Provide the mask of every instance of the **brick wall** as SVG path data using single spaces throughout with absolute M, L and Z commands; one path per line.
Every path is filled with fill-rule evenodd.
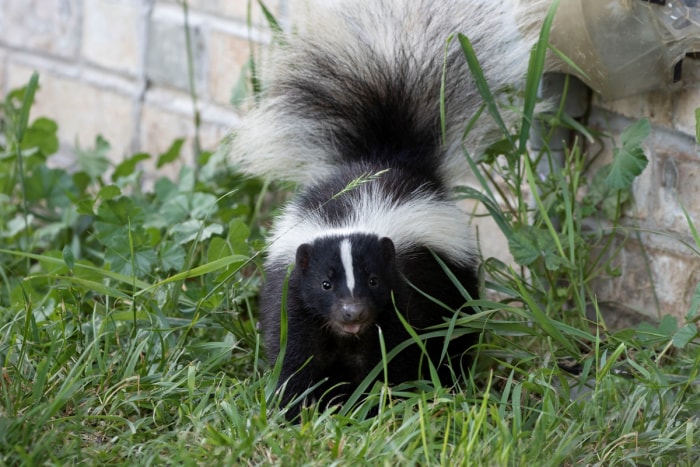
M 3 92 L 26 83 L 33 69 L 40 73 L 40 86 L 33 115 L 47 115 L 59 122 L 64 164 L 69 164 L 74 145 L 91 146 L 97 134 L 102 134 L 112 145 L 110 156 L 116 161 L 141 150 L 156 155 L 165 150 L 176 137 L 188 136 L 184 159 L 191 160 L 194 129 L 184 42 L 182 7 L 175 0 L 0 0 L 0 88 Z M 600 302 L 619 303 L 652 317 L 665 312 L 681 317 L 689 307 L 691 294 L 700 279 L 700 259 L 678 240 L 691 242 L 690 231 L 680 208 L 683 204 L 700 228 L 700 157 L 694 142 L 694 109 L 700 105 L 700 65 L 691 59 L 684 67 L 685 84 L 673 92 L 658 92 L 607 102 L 595 97 L 590 123 L 616 136 L 635 118 L 649 116 L 655 128 L 645 147 L 650 164 L 634 187 L 634 200 L 624 219 L 629 235 L 615 264 L 621 273 L 616 277 L 604 277 L 595 283 Z M 229 99 L 250 51 L 248 34 L 263 42 L 265 38 L 247 29 L 247 0 L 190 0 L 190 27 L 194 57 L 194 77 L 202 123 L 202 146 L 211 150 L 238 120 Z M 293 8 L 292 0 L 271 0 L 265 3 L 283 20 Z M 611 147 L 604 147 L 598 164 L 611 161 Z M 504 246 L 484 243 L 489 252 L 508 251 Z M 253 24 L 265 23 L 258 8 L 254 8 Z M 485 224 L 480 235 L 489 241 L 497 237 L 483 234 L 494 227 Z
M 694 244 L 689 226 L 683 211 L 685 209 L 696 226 L 700 228 L 700 153 L 695 142 L 695 109 L 700 107 L 700 60 L 685 59 L 683 67 L 683 81 L 676 89 L 646 93 L 613 101 L 606 101 L 594 96 L 589 124 L 617 137 L 626 126 L 641 117 L 648 117 L 652 123 L 652 133 L 643 146 L 650 163 L 633 185 L 633 200 L 624 213 L 623 225 L 627 228 L 625 241 L 620 235 L 617 245 L 622 246 L 621 253 L 615 262 L 619 275 L 603 276 L 596 283 L 599 301 L 619 303 L 630 309 L 655 318 L 665 314 L 672 314 L 681 318 L 688 312 L 695 287 L 700 283 L 700 257 L 687 246 Z M 606 144 L 596 165 L 610 162 L 612 158 L 612 145 Z
M 175 138 L 188 136 L 184 151 L 185 160 L 191 161 L 194 129 L 193 105 L 189 94 L 183 8 L 178 1 L 142 0 L 0 0 L 0 89 L 3 93 L 25 84 L 34 69 L 40 73 L 40 86 L 32 116 L 46 115 L 59 123 L 61 153 L 58 163 L 69 164 L 75 146 L 90 147 L 99 133 L 111 143 L 110 157 L 116 162 L 129 155 L 143 151 L 156 155 L 166 150 Z M 248 0 L 189 0 L 189 21 L 193 52 L 193 74 L 201 120 L 201 141 L 204 149 L 214 149 L 220 140 L 238 120 L 230 101 L 232 90 L 250 53 L 249 36 L 261 37 L 250 32 L 246 22 Z M 263 21 L 259 9 L 254 7 L 253 22 L 260 25 Z M 284 13 L 275 0 L 266 2 L 276 13 Z

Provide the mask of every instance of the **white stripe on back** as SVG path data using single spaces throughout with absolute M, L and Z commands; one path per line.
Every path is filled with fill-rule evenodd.
M 345 273 L 347 286 L 349 291 L 352 297 L 355 283 L 353 268 L 352 254 L 351 249 L 351 243 L 349 239 L 343 239 L 340 243 L 340 250 L 341 260 Z

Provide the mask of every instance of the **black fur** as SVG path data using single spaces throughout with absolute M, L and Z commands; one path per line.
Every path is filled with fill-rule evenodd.
M 469 37 L 491 88 L 502 102 L 514 96 L 504 90 L 519 86 L 527 68 L 527 51 L 535 39 L 539 18 L 525 10 L 524 36 L 516 25 L 520 2 L 481 0 L 351 0 L 327 10 L 320 1 L 313 14 L 313 22 L 286 39 L 274 55 L 261 99 L 240 125 L 231 151 L 245 172 L 298 182 L 303 190 L 283 211 L 273 228 L 265 267 L 267 280 L 262 289 L 260 319 L 268 358 L 275 362 L 280 354 L 281 311 L 286 272 L 291 263 L 296 263 L 287 287 L 287 339 L 279 386 L 284 387 L 283 406 L 313 387 L 306 400 L 324 404 L 342 402 L 381 360 L 379 328 L 389 351 L 410 338 L 397 313 L 418 331 L 451 320 L 457 310 L 468 313 L 467 301 L 432 255 L 437 253 L 472 298 L 478 298 L 477 259 L 466 216 L 450 201 L 450 190 L 470 172 L 462 147 L 475 155 L 502 136 L 496 123 L 485 115 L 464 134 L 467 123 L 483 104 L 457 40 L 446 42 L 449 35 L 462 31 Z M 392 384 L 425 377 L 427 367 L 416 344 L 407 348 L 389 363 L 387 378 Z M 350 240 L 357 284 L 350 298 L 340 254 L 340 243 Z M 440 362 L 444 342 L 437 338 L 427 344 L 428 356 L 439 369 L 443 384 L 453 383 L 445 362 Z M 450 341 L 448 356 L 459 373 L 462 357 L 475 340 L 468 335 Z M 506 108 L 502 115 L 508 127 L 519 119 L 518 113 Z M 441 100 L 444 77 L 444 134 L 441 127 Z M 442 303 L 442 307 L 414 289 L 413 285 Z M 298 414 L 298 405 L 288 411 L 290 418 Z M 360 178 L 366 182 L 348 190 Z
M 397 316 L 397 310 L 416 331 L 443 323 L 453 317 L 454 310 L 460 310 L 466 301 L 427 248 L 419 244 L 397 252 L 391 239 L 369 234 L 356 233 L 346 236 L 322 236 L 311 243 L 300 245 L 296 252 L 295 267 L 289 279 L 287 299 L 287 343 L 279 383 L 280 388 L 286 384 L 282 400 L 283 406 L 317 383 L 324 382 L 310 393 L 307 401 L 321 401 L 325 404 L 343 402 L 382 358 L 378 331 L 380 327 L 388 351 L 411 337 Z M 354 212 L 360 190 L 351 190 L 334 198 L 344 187 L 371 168 L 371 163 L 341 165 L 333 177 L 300 193 L 296 201 L 297 209 L 318 212 L 330 229 Z M 266 281 L 261 296 L 261 321 L 267 352 L 274 360 L 280 351 L 280 309 L 287 264 L 268 264 Z M 391 206 L 404 201 L 417 191 L 425 190 L 443 197 L 442 188 L 434 182 L 435 175 L 395 167 L 367 184 L 382 193 L 382 200 Z M 393 384 L 427 377 L 428 363 L 421 364 L 421 350 L 414 344 L 388 363 L 388 381 Z M 478 281 L 474 264 L 454 264 L 449 258 L 442 257 L 472 298 L 478 298 Z M 345 282 L 339 244 L 344 238 L 351 241 L 356 282 L 355 293 L 351 298 Z M 439 370 L 443 384 L 451 385 L 453 381 L 446 361 L 439 362 L 444 342 L 434 338 L 427 346 L 429 357 Z M 356 319 L 363 329 L 355 335 L 343 331 L 342 303 L 362 308 L 362 317 Z M 467 363 L 460 359 L 475 340 L 470 336 L 456 338 L 449 347 L 449 355 L 455 358 L 457 372 Z M 414 287 L 444 303 L 449 309 L 436 304 L 416 291 Z M 299 407 L 291 407 L 287 415 L 291 418 L 297 414 Z M 323 290 L 324 281 L 333 285 L 330 290 Z M 370 285 L 370 277 L 378 280 L 375 286 Z
M 324 404 L 343 402 L 382 358 L 378 333 L 380 327 L 388 350 L 411 338 L 397 316 L 396 308 L 414 329 L 419 330 L 442 323 L 452 317 L 452 312 L 435 305 L 408 285 L 407 280 L 428 294 L 437 297 L 451 309 L 458 309 L 466 302 L 426 249 L 401 257 L 393 256 L 393 245 L 388 238 L 357 234 L 349 237 L 353 243 L 354 259 L 366 275 L 359 277 L 354 297 L 349 297 L 344 281 L 337 245 L 340 238 L 325 238 L 300 246 L 296 266 L 289 280 L 287 303 L 287 344 L 279 384 L 286 385 L 282 399 L 283 406 L 315 384 L 327 380 L 310 393 L 309 401 L 323 400 Z M 266 330 L 265 341 L 268 354 L 273 357 L 279 353 L 280 325 L 279 297 L 286 270 L 279 268 L 269 271 L 262 297 L 262 327 Z M 420 349 L 414 344 L 388 363 L 388 379 L 391 384 L 427 377 L 427 364 L 423 364 L 419 372 Z M 358 334 L 346 334 L 338 326 L 343 322 L 336 309 L 345 300 L 367 308 L 360 322 L 362 329 Z M 474 298 L 479 295 L 474 268 L 454 267 L 453 271 Z M 473 342 L 472 338 L 461 337 L 450 346 L 449 355 L 459 359 Z M 438 365 L 443 341 L 429 342 L 428 351 L 434 364 Z M 440 373 L 443 384 L 449 385 L 453 382 L 443 361 Z M 379 285 L 372 289 L 367 282 L 372 275 L 377 276 Z M 290 419 L 298 413 L 298 407 L 291 407 L 288 413 Z M 323 290 L 323 281 L 332 283 L 333 290 Z

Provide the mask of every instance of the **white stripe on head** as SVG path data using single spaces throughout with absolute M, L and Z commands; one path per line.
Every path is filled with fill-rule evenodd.
M 351 243 L 349 239 L 343 239 L 340 243 L 340 248 L 341 260 L 345 273 L 347 286 L 349 291 L 352 297 L 355 283 L 351 247 Z

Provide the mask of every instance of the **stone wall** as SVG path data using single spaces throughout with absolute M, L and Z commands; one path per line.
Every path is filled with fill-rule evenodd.
M 176 137 L 188 136 L 184 160 L 191 161 L 194 129 L 193 104 L 190 98 L 182 6 L 174 0 L 0 0 L 0 90 L 5 91 L 25 84 L 33 70 L 40 72 L 40 87 L 33 116 L 46 115 L 59 122 L 63 162 L 69 164 L 74 146 L 89 147 L 100 133 L 113 145 L 109 156 L 116 162 L 141 150 L 156 155 L 164 151 Z M 684 84 L 673 92 L 657 92 L 612 102 L 595 98 L 589 123 L 616 136 L 633 120 L 646 115 L 653 122 L 653 133 L 645 145 L 650 164 L 634 186 L 634 198 L 624 221 L 628 235 L 616 264 L 618 275 L 596 281 L 600 302 L 616 303 L 653 317 L 666 313 L 682 316 L 688 308 L 693 290 L 700 280 L 700 258 L 681 242 L 693 242 L 681 205 L 700 227 L 700 157 L 693 137 L 695 129 L 694 109 L 700 106 L 700 67 L 697 60 L 688 60 L 684 68 Z M 189 20 L 194 59 L 192 71 L 201 117 L 201 138 L 203 147 L 212 150 L 238 119 L 230 100 L 250 51 L 249 37 L 264 43 L 266 37 L 247 27 L 247 0 L 189 0 Z M 279 18 L 286 19 L 293 0 L 271 0 L 266 3 Z M 608 144 L 597 163 L 610 162 L 613 150 Z M 265 24 L 258 8 L 254 5 L 252 22 L 257 25 Z M 495 246 L 494 251 L 507 251 L 503 246 Z
M 683 66 L 683 82 L 672 89 L 633 96 L 613 101 L 605 101 L 595 95 L 589 124 L 617 138 L 624 128 L 641 117 L 648 117 L 652 123 L 652 133 L 643 146 L 650 163 L 633 185 L 633 201 L 624 212 L 625 240 L 620 236 L 617 243 L 622 242 L 621 254 L 615 262 L 616 274 L 602 277 L 596 283 L 599 299 L 604 302 L 612 302 L 654 318 L 671 313 L 681 319 L 689 309 L 693 293 L 700 282 L 700 256 L 687 246 L 694 244 L 684 208 L 696 227 L 700 229 L 700 153 L 695 142 L 695 109 L 700 107 L 700 60 L 686 59 Z M 605 144 L 596 165 L 612 161 L 612 144 Z
M 188 136 L 184 151 L 185 160 L 191 161 L 194 130 L 193 103 L 190 97 L 182 2 L 171 0 L 0 0 L 0 89 L 3 93 L 25 84 L 34 70 L 40 73 L 40 86 L 32 116 L 46 115 L 59 123 L 62 162 L 69 165 L 75 146 L 91 147 L 99 133 L 111 143 L 110 158 L 116 162 L 137 152 L 147 152 L 155 156 L 167 149 L 175 138 Z M 251 33 L 247 21 L 248 0 L 189 0 L 189 22 L 193 56 L 192 69 L 201 120 L 201 141 L 204 149 L 213 149 L 230 128 L 236 125 L 237 116 L 230 102 L 232 91 L 249 56 L 249 37 L 264 41 L 264 37 Z M 252 22 L 259 25 L 263 20 L 258 7 L 254 5 Z M 281 11 L 274 1 L 268 1 L 276 13 Z

